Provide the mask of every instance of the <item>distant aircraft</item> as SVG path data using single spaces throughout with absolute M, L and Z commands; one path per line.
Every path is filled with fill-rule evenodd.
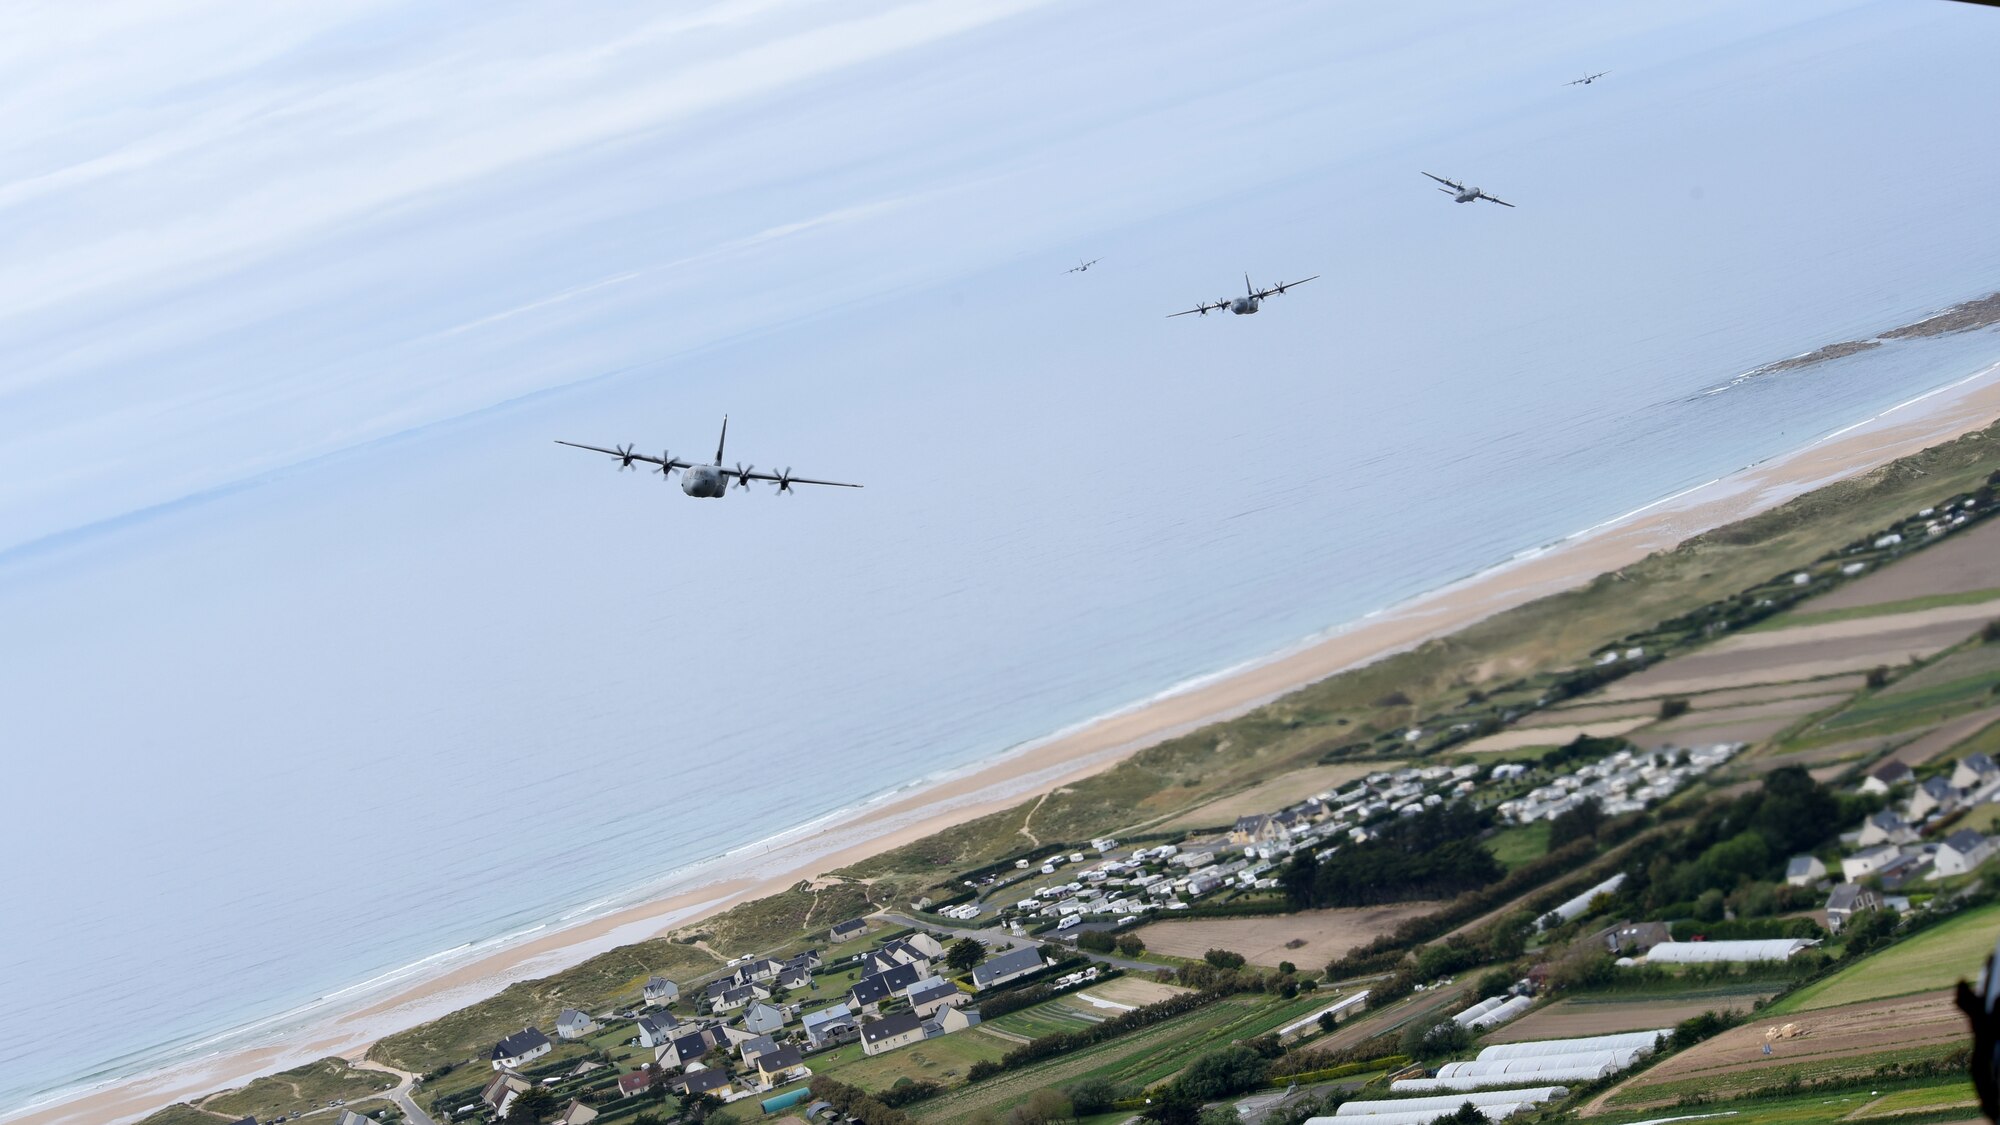
M 1101 258 L 1087 261 L 1082 261 L 1080 265 L 1067 270 L 1066 273 L 1084 272 L 1102 260 Z
M 1303 284 L 1321 275 L 1314 275 L 1297 281 L 1280 284 L 1260 291 L 1254 289 L 1246 272 L 1246 295 L 1234 298 L 1224 298 L 1212 303 L 1201 304 L 1194 308 L 1168 315 L 1169 318 L 1191 314 L 1205 315 L 1211 311 L 1226 309 L 1235 315 L 1250 315 L 1258 311 L 1261 300 L 1272 295 L 1281 294 L 1291 287 Z
M 1609 73 L 1607 72 L 1600 72 L 1564 84 L 1565 86 L 1583 84 L 1590 84 Z
M 1515 206 L 1485 193 L 1477 188 L 1468 188 L 1462 184 L 1425 172 L 1424 175 L 1446 186 L 1439 189 L 1453 195 L 1455 203 L 1467 203 L 1482 199 L 1510 207 Z
M 775 474 L 759 472 L 738 462 L 733 469 L 721 467 L 728 421 L 725 415 L 714 463 L 699 465 L 675 458 L 665 451 L 658 457 L 636 453 L 630 445 L 610 449 L 557 440 L 560 444 L 608 455 L 618 459 L 620 471 L 632 468 L 634 462 L 644 462 L 657 466 L 655 471 L 668 479 L 675 470 L 683 470 L 681 488 L 686 495 L 699 498 L 719 498 L 726 494 L 732 477 L 738 487 L 746 488 L 751 480 L 775 482 L 779 493 L 789 492 L 794 484 L 805 484 L 857 488 L 862 485 L 797 477 L 793 476 L 789 467 Z

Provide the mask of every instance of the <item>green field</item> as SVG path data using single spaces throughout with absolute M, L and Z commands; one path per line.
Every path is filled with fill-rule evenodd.
M 1487 840 L 1487 846 L 1497 860 L 1511 870 L 1546 854 L 1551 825 L 1549 821 L 1541 820 L 1529 824 L 1502 829 Z
M 1955 1107 L 1971 1096 L 1970 1084 L 1964 1081 L 1931 1079 L 1909 1084 L 1879 1085 L 1870 1089 L 1799 1095 L 1795 1097 L 1728 1101 L 1678 1109 L 1625 1110 L 1588 1118 L 1592 1125 L 1626 1125 L 1631 1122 L 1704 1114 L 1719 1115 L 1710 1119 L 1718 1125 L 1813 1125 L 1840 1120 L 1881 1121 L 1902 1114 L 1924 1114 L 1918 1121 L 1982 1121 L 1975 1109 L 1961 1118 L 1933 1113 Z
M 1075 1031 L 1102 1021 L 1108 1013 L 1086 1012 L 1057 998 L 999 1017 L 991 1022 L 991 1027 L 1032 1039 L 1057 1032 Z
M 1977 1096 L 1970 1080 L 1961 1080 L 1946 1085 L 1921 1087 L 1891 1092 L 1864 1107 L 1854 1115 L 1854 1119 L 1861 1120 L 1945 1109 L 1972 1108 L 1977 1105 Z
M 1940 682 L 1931 682 L 1907 691 L 1884 691 L 1862 696 L 1847 708 L 1815 725 L 1812 734 L 1845 737 L 1854 737 L 1866 734 L 1888 734 L 1934 723 L 1993 703 L 1992 689 L 2000 679 L 2000 675 L 1989 672 Z
M 959 1080 L 974 1061 L 998 1059 L 1016 1045 L 975 1028 L 921 1042 L 872 1057 L 864 1054 L 859 1044 L 849 1044 L 826 1054 L 814 1056 L 809 1063 L 813 1071 L 868 1090 L 884 1090 L 903 1077 L 941 1082 L 948 1085 Z
M 1812 1010 L 1945 988 L 1959 980 L 1976 978 L 1984 959 L 1994 948 L 2000 905 L 1991 905 L 1970 911 L 1865 958 L 1844 970 L 1808 985 L 1765 1010 L 1770 1016 Z
M 1915 612 L 1929 609 L 1994 601 L 2000 601 L 2000 589 L 1986 589 L 1924 596 L 1905 600 L 1816 612 L 1792 612 L 1779 615 L 1753 626 L 1744 632 L 1765 632 L 1800 626 L 1825 624 L 1871 617 Z

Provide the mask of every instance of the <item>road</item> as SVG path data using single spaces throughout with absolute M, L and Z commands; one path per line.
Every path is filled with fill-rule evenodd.
M 436 1125 L 435 1121 L 414 1101 L 411 1095 L 420 1079 L 417 1075 L 371 1060 L 364 1059 L 350 1063 L 357 1069 L 373 1070 L 390 1074 L 400 1079 L 399 1085 L 385 1094 L 400 1110 L 411 1125 Z

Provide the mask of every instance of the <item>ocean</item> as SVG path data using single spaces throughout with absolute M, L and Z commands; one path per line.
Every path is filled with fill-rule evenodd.
M 1642 17 L 1589 5 L 1469 4 L 1444 31 L 1425 14 L 1278 2 L 1159 15 L 1137 27 L 1107 8 L 1042 7 L 707 112 L 480 179 L 194 282 L 172 306 L 120 308 L 95 367 L 45 337 L 0 337 L 0 353 L 91 383 L 90 407 L 41 385 L 0 388 L 28 418 L 0 446 L 0 735 L 10 775 L 1 939 L 0 1112 L 65 1089 L 280 1035 L 310 1007 L 695 877 L 715 877 L 716 857 L 1271 652 L 1853 423 L 2000 360 L 2000 330 L 1901 342 L 1808 368 L 1740 378 L 1769 361 L 1887 330 L 2000 287 L 2000 236 L 1990 195 L 2000 157 L 1947 108 L 1984 91 L 2000 19 L 1956 5 L 1705 4 Z M 867 485 L 700 502 L 554 440 L 708 456 L 728 413 L 726 459 Z M 1243 283 L 1321 276 L 1246 317 L 1164 317 Z M 1452 205 L 1419 172 L 1465 178 L 1518 206 Z M 1610 66 L 1594 87 L 1559 83 Z

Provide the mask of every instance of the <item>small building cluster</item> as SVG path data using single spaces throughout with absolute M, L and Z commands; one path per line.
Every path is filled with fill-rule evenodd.
M 1518 825 L 1553 819 L 1594 798 L 1606 814 L 1613 815 L 1642 810 L 1653 802 L 1665 799 L 1696 778 L 1720 766 L 1743 749 L 1743 743 L 1724 743 L 1682 750 L 1667 748 L 1651 751 L 1623 749 L 1597 761 L 1584 764 L 1521 796 L 1498 803 L 1494 810 L 1501 820 Z
M 1908 764 L 1891 758 L 1870 771 L 1858 785 L 1861 792 L 1891 797 L 1891 805 L 1869 816 L 1858 831 L 1842 835 L 1842 843 L 1850 850 L 1840 859 L 1840 883 L 1832 887 L 1826 906 L 1830 928 L 1836 931 L 1857 913 L 1882 906 L 1904 907 L 1895 894 L 1916 883 L 1966 875 L 2000 853 L 2000 840 L 1966 827 L 1946 832 L 1953 820 L 1972 808 L 2000 799 L 2000 768 L 1988 754 L 1974 752 L 1950 764 L 1950 772 L 1935 772 L 1920 779 Z M 1799 886 L 1817 885 L 1829 877 L 1828 868 L 1818 857 L 1798 856 L 1790 861 L 1786 881 Z M 1859 885 L 1865 879 L 1880 887 L 1883 894 Z

